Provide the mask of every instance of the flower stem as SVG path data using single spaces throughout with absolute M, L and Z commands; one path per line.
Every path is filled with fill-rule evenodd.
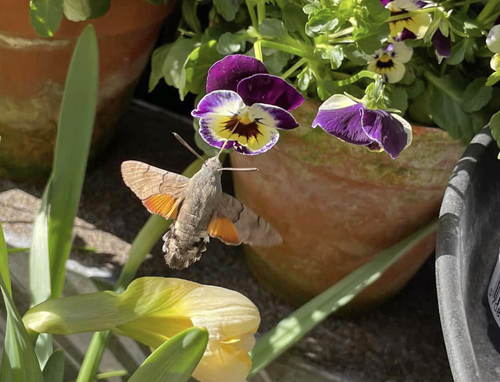
M 109 339 L 111 332 L 109 331 L 100 332 L 94 333 L 83 361 L 76 382 L 93 382 L 97 373 L 97 370 L 105 350 L 105 347 Z
M 488 0 L 488 1 L 478 16 L 477 15 L 476 22 L 480 25 L 484 25 L 485 20 L 495 9 L 500 0 Z
M 263 22 L 266 16 L 265 2 L 262 0 L 258 2 L 257 7 L 257 23 L 259 27 L 262 22 Z M 258 60 L 263 61 L 262 47 L 262 43 L 260 39 L 258 39 L 254 44 L 254 48 L 255 56 Z M 247 6 L 250 2 L 247 0 Z
M 353 32 L 354 31 L 354 27 L 350 27 L 345 29 L 344 29 L 338 32 L 329 35 L 327 36 L 331 39 L 333 39 L 347 35 Z
M 280 50 L 300 57 L 305 57 L 307 56 L 307 52 L 301 50 L 291 46 L 284 44 L 272 41 L 264 40 L 262 40 L 261 43 L 263 47 Z
M 251 0 L 246 0 L 246 3 L 247 7 L 253 27 L 258 30 L 258 23 L 255 11 L 253 5 L 251 4 Z
M 306 58 L 302 58 L 298 61 L 284 73 L 281 76 L 282 79 L 286 79 L 287 78 L 308 61 Z
M 378 74 L 368 70 L 363 70 L 358 73 L 346 79 L 338 81 L 335 83 L 339 86 L 343 86 L 351 84 L 363 78 L 369 78 L 374 80 L 377 81 L 381 80 L 381 76 Z

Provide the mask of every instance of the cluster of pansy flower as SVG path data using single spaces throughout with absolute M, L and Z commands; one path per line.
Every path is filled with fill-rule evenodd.
M 230 55 L 215 63 L 209 70 L 207 80 L 207 95 L 202 98 L 192 115 L 200 118 L 200 135 L 209 145 L 219 148 L 232 148 L 240 154 L 253 155 L 264 153 L 274 146 L 279 137 L 278 129 L 290 130 L 296 128 L 298 124 L 290 112 L 300 106 L 304 100 L 303 96 L 291 85 L 281 78 L 268 74 L 264 65 L 258 60 L 252 57 L 241 55 Z M 371 92 L 367 90 L 367 96 L 362 100 L 354 100 L 345 95 L 334 95 L 320 106 L 312 127 L 319 126 L 326 132 L 348 143 L 364 146 L 373 151 L 386 151 L 392 158 L 396 158 L 411 142 L 411 126 L 402 117 L 379 108 L 373 101 L 379 96 L 370 96 Z M 407 62 L 411 57 L 411 50 L 400 43 L 393 43 L 387 50 L 400 68 L 399 62 Z M 381 93 L 384 85 L 376 84 L 377 94 Z
M 391 16 L 396 16 L 401 17 L 396 20 L 389 22 L 390 32 L 388 45 L 384 48 L 367 57 L 368 63 L 368 69 L 383 76 L 384 80 L 389 83 L 395 83 L 400 81 L 404 76 L 406 70 L 404 64 L 411 59 L 413 52 L 412 48 L 407 47 L 404 43 L 405 40 L 410 40 L 423 39 L 431 26 L 431 16 L 427 13 L 419 13 L 415 14 L 411 12 L 420 10 L 430 4 L 419 0 L 381 0 L 382 4 L 391 11 Z M 449 57 L 451 53 L 451 41 L 449 35 L 450 34 L 447 22 L 438 22 L 434 27 L 432 37 L 432 42 L 436 51 L 436 55 L 439 63 L 445 58 Z

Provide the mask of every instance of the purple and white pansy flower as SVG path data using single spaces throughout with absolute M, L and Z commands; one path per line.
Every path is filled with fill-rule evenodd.
M 391 16 L 401 16 L 396 20 L 389 22 L 390 32 L 390 36 L 393 41 L 403 41 L 407 39 L 418 39 L 423 38 L 430 24 L 431 19 L 429 14 L 425 13 L 415 14 L 409 12 L 420 10 L 429 4 L 420 0 L 381 0 L 382 4 L 391 11 Z
M 407 46 L 402 41 L 389 44 L 386 48 L 376 51 L 374 54 L 367 57 L 369 63 L 367 69 L 381 75 L 385 82 L 392 83 L 399 82 L 404 76 L 406 69 L 404 64 L 410 61 L 413 54 L 413 49 Z
M 209 69 L 206 89 L 208 94 L 202 98 L 192 115 L 201 118 L 199 134 L 209 145 L 219 148 L 232 148 L 239 153 L 247 155 L 256 155 L 268 151 L 279 139 L 278 129 L 290 130 L 295 128 L 299 125 L 289 111 L 299 107 L 304 101 L 304 97 L 291 85 L 279 77 L 268 74 L 266 67 L 257 59 L 243 55 L 229 55 L 217 62 Z
M 344 95 L 338 94 L 332 96 L 320 106 L 318 113 L 313 122 L 313 128 L 319 126 L 326 132 L 346 142 L 356 145 L 365 146 L 369 149 L 375 151 L 385 151 L 394 159 L 399 156 L 402 151 L 411 144 L 412 138 L 412 130 L 410 124 L 398 115 L 384 110 L 376 110 L 368 108 L 362 102 L 358 102 Z
M 432 43 L 435 48 L 438 61 L 439 65 L 444 58 L 449 58 L 451 54 L 451 48 L 452 46 L 450 36 L 445 36 L 441 31 L 439 27 L 432 37 Z

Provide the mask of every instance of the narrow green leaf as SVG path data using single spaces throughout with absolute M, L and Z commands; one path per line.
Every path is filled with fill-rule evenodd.
M 500 148 L 500 112 L 496 112 L 491 118 L 489 125 L 491 132 L 492 136 L 497 143 L 497 144 Z M 499 160 L 500 158 L 500 153 L 499 155 Z
M 1 223 L 0 225 L 0 276 L 4 282 L 7 293 L 12 296 L 11 282 L 9 269 L 8 258 L 8 253 Z
M 497 71 L 495 72 L 489 76 L 487 82 L 486 81 L 486 86 L 492 86 L 498 82 L 499 80 L 500 82 L 500 71 Z
M 155 382 L 187 382 L 201 359 L 206 349 L 208 342 L 208 332 L 204 329 L 195 327 L 186 330 L 173 337 L 155 350 L 136 371 L 129 380 L 129 382 L 142 382 L 146 381 Z
M 50 181 L 51 185 L 50 198 L 48 202 L 50 206 L 49 227 L 49 240 L 51 291 L 51 296 L 55 298 L 61 295 L 65 274 L 65 265 L 71 251 L 73 225 L 78 209 L 84 178 L 90 146 L 96 110 L 99 73 L 98 44 L 94 28 L 89 25 L 83 31 L 75 48 L 69 69 L 64 92 L 57 138 L 53 170 Z
M 62 350 L 58 349 L 59 350 L 54 351 L 47 362 L 43 370 L 43 377 L 45 382 L 63 382 L 64 373 L 65 367 L 65 363 L 64 354 Z
M 7 287 L 7 283 L 5 279 L 5 270 L 2 269 L 0 281 L 0 288 L 6 308 L 7 316 L 7 321 L 4 346 L 4 350 L 1 367 L 0 378 L 0 382 L 43 382 L 42 373 L 33 347 L 25 328 L 20 315 L 12 299 L 10 287 Z M 7 253 L 5 245 L 0 245 L 0 257 L 2 261 L 7 257 Z M 0 243 L 5 243 L 3 232 L 0 225 Z
M 58 29 L 63 17 L 63 0 L 30 0 L 30 10 L 29 12 L 31 25 L 40 36 L 45 37 L 52 37 Z
M 182 14 L 185 21 L 192 30 L 194 32 L 197 34 L 201 34 L 202 32 L 201 25 L 197 15 L 197 7 L 200 0 L 182 0 Z
M 251 353 L 253 365 L 249 377 L 253 376 L 286 351 L 312 329 L 330 315 L 353 300 L 355 296 L 379 278 L 386 269 L 396 262 L 399 258 L 417 245 L 425 237 L 437 229 L 437 219 L 406 238 L 392 247 L 377 254 L 374 258 L 304 305 L 282 321 L 273 329 L 259 339 Z
M 151 72 L 149 80 L 148 91 L 152 92 L 159 82 L 164 76 L 163 69 L 169 52 L 173 44 L 167 44 L 162 46 L 154 51 L 151 60 Z

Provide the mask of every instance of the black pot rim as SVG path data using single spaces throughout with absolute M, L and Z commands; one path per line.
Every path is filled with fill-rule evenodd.
M 466 195 L 471 184 L 470 180 L 477 170 L 480 157 L 484 154 L 490 144 L 496 144 L 492 138 L 489 127 L 485 127 L 471 142 L 455 167 L 446 190 L 440 212 L 436 256 L 436 278 L 439 307 L 442 328 L 450 365 L 455 382 L 481 382 L 480 373 L 472 343 L 465 311 L 460 258 L 461 243 L 460 238 L 461 234 L 459 229 L 463 215 L 465 205 L 463 195 Z

